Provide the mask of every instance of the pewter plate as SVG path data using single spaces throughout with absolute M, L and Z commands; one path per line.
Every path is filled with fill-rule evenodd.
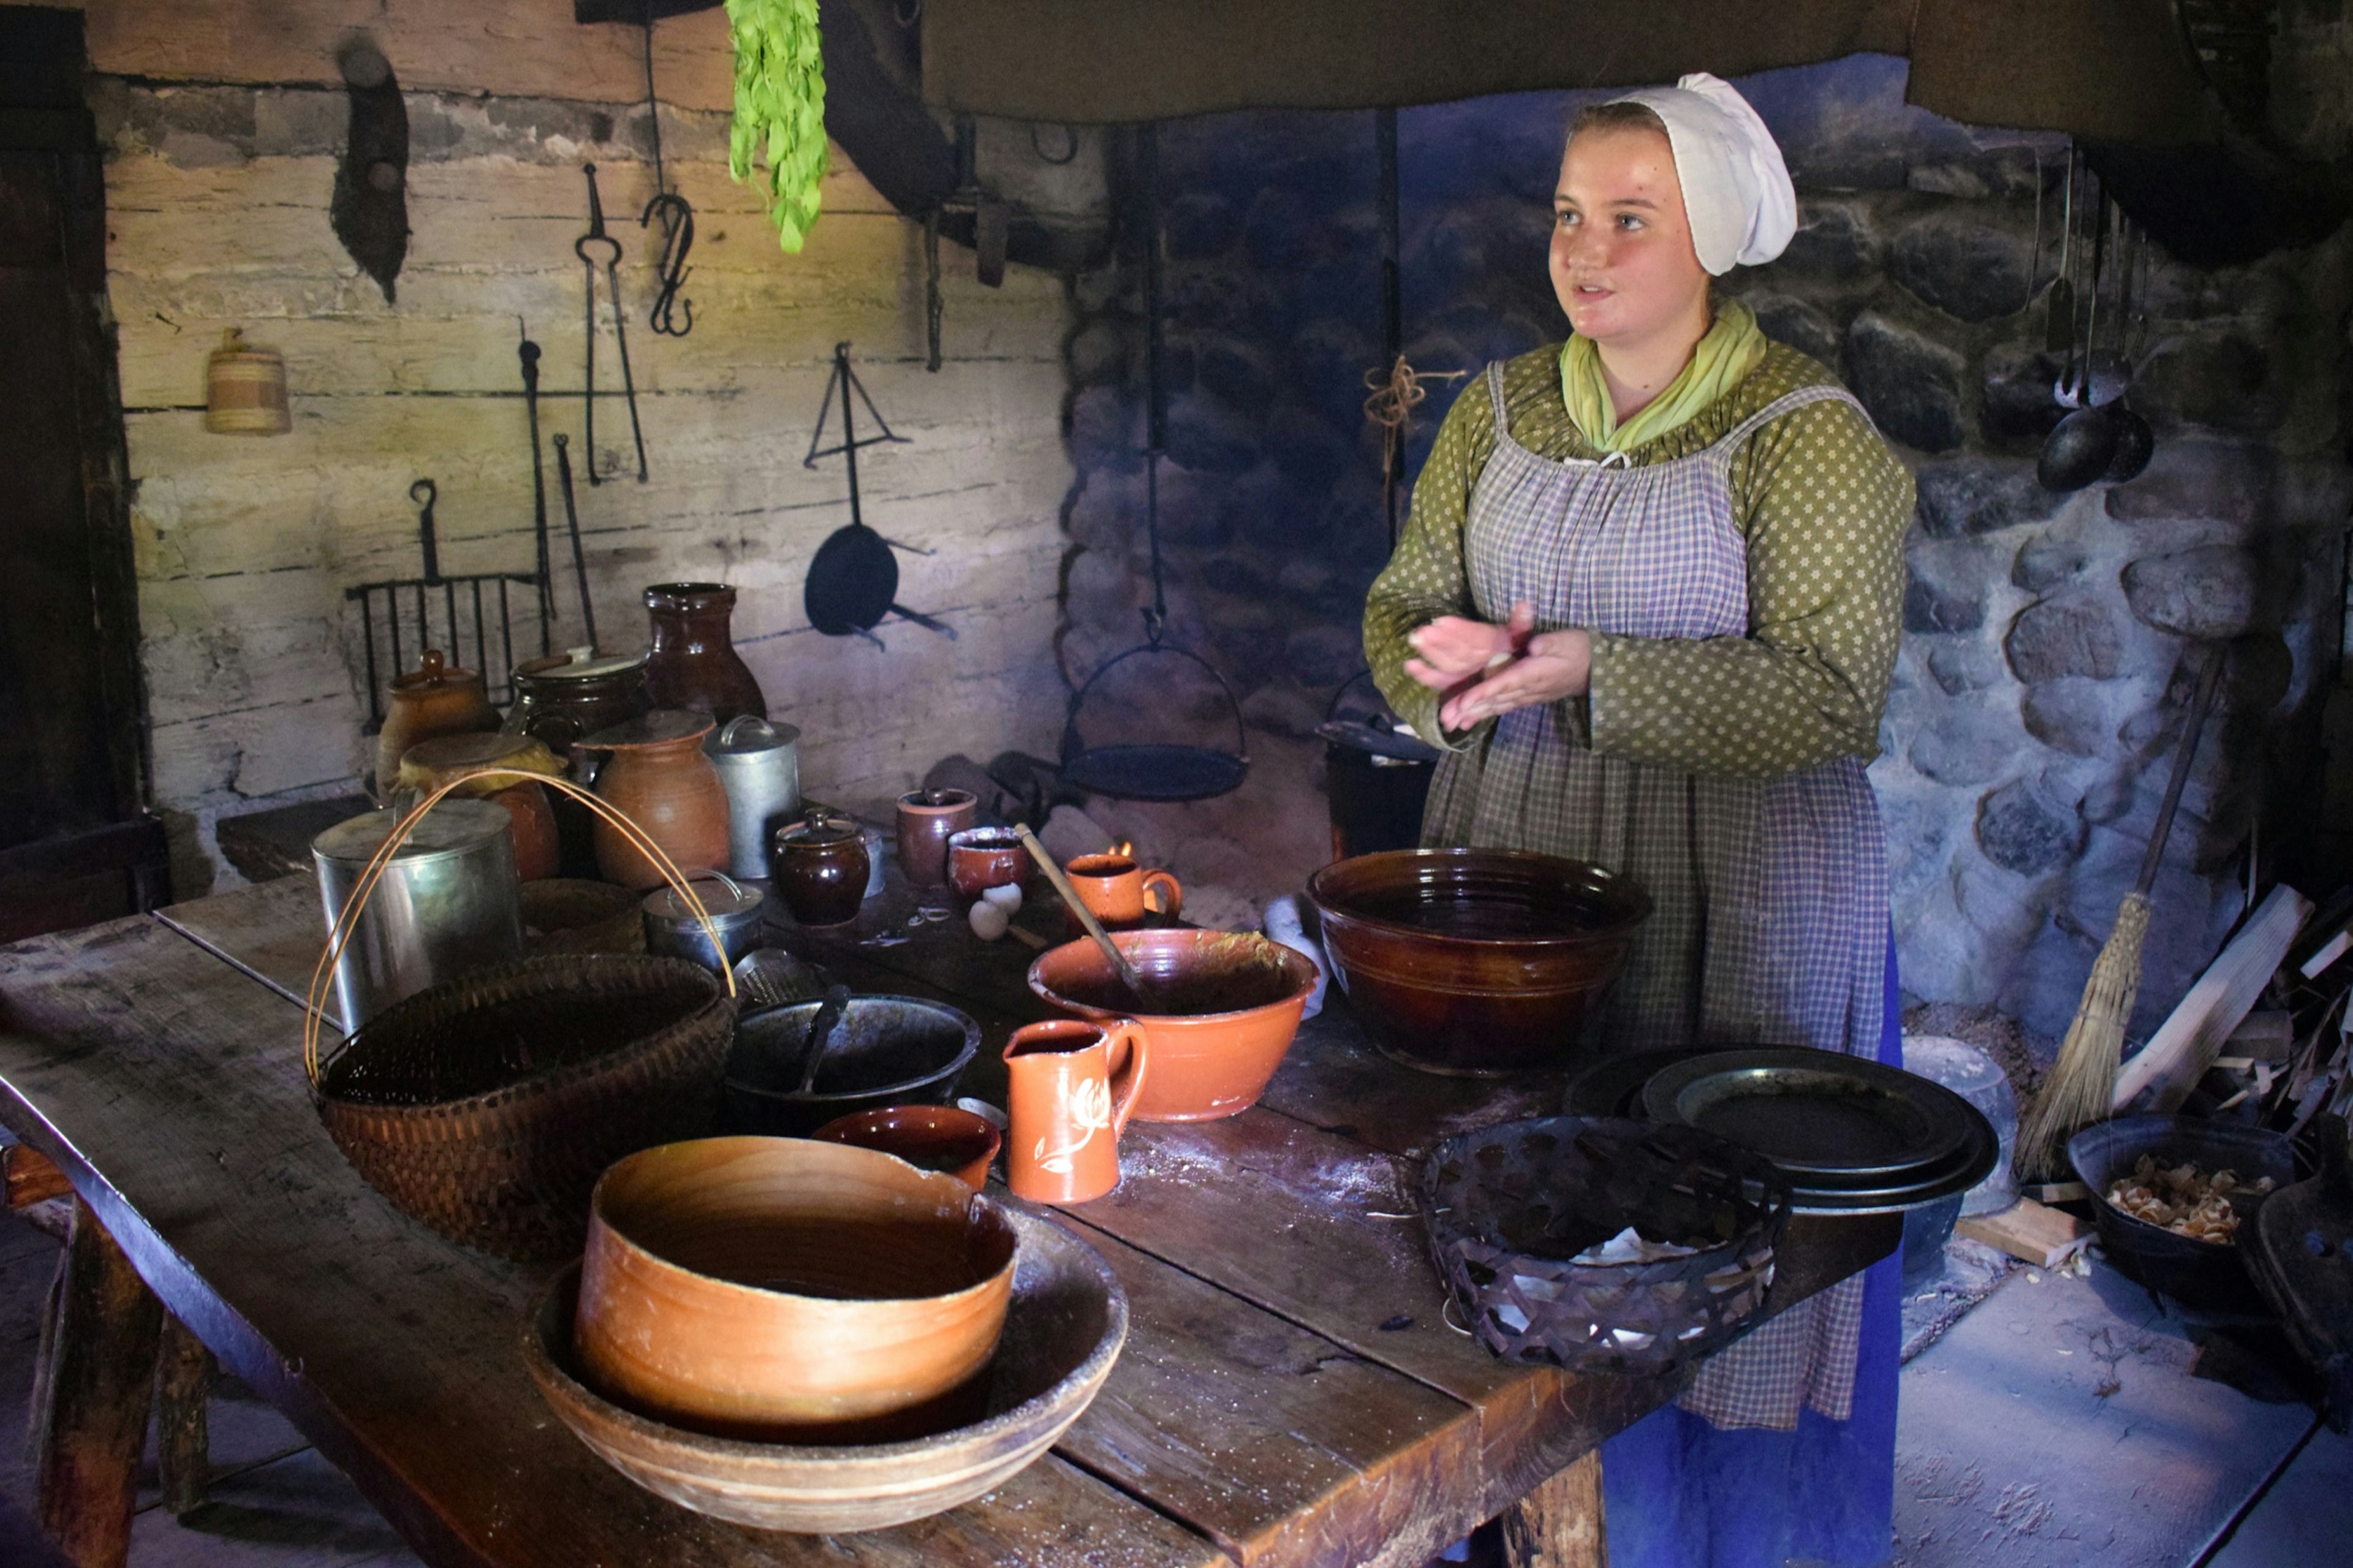
M 1964 1102 L 1973 1121 L 1960 1152 L 1913 1181 L 1876 1189 L 1830 1189 L 1808 1186 L 1801 1178 L 1792 1180 L 1792 1214 L 1864 1215 L 1906 1212 L 1972 1188 L 1990 1174 L 2000 1156 L 1999 1140 L 1989 1121 Z
M 1727 1051 L 1665 1067 L 1652 1077 L 1642 1091 L 1642 1107 L 1651 1119 L 1697 1127 L 1741 1144 L 1767 1157 L 1806 1188 L 1891 1193 L 1935 1173 L 1963 1152 L 1971 1131 L 1967 1102 L 1931 1080 L 1856 1058 L 1803 1048 Z

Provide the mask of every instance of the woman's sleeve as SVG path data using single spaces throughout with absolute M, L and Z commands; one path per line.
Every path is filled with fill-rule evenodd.
M 1441 746 L 1459 743 L 1442 734 L 1438 715 L 1441 694 L 1415 681 L 1403 668 L 1412 651 L 1406 639 L 1409 632 L 1440 616 L 1474 614 L 1463 557 L 1463 531 L 1472 489 L 1493 449 L 1493 409 L 1482 377 L 1468 384 L 1447 415 L 1414 486 L 1409 521 L 1387 565 L 1369 590 L 1363 625 L 1364 644 L 1373 679 L 1392 709 L 1425 740 Z
M 1704 773 L 1774 778 L 1851 754 L 1868 760 L 1876 754 L 1878 726 L 1895 661 L 1905 571 L 1903 546 L 1915 502 L 1912 478 L 1859 413 L 1844 402 L 1823 402 L 1778 418 L 1752 438 L 1733 476 L 1736 492 L 1746 494 L 1750 629 L 1748 637 L 1674 640 L 1595 636 L 1590 689 L 1591 743 L 1595 752 Z

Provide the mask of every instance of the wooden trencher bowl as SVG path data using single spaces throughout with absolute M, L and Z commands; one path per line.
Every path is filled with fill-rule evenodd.
M 318 1112 L 346 1160 L 396 1207 L 452 1239 L 508 1258 L 560 1258 L 578 1250 L 586 1229 L 589 1192 L 607 1165 L 636 1150 L 706 1131 L 715 1111 L 719 1072 L 733 1035 L 734 980 L 680 959 L 572 954 L 498 965 L 424 991 L 375 1016 L 323 1059 L 318 1047 L 327 981 L 386 864 L 428 811 L 462 781 L 450 779 L 397 822 L 362 872 L 332 929 L 311 984 L 304 1028 L 305 1064 Z M 654 861 L 700 919 L 709 920 L 680 869 L 628 818 L 566 780 L 539 781 L 580 800 Z

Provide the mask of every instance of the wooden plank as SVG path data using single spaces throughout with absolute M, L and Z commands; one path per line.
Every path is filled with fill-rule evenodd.
M 0 1192 L 5 1192 L 5 1207 L 15 1211 L 37 1203 L 67 1196 L 73 1190 L 62 1169 L 37 1151 L 21 1143 L 0 1147 Z
M 2206 1069 L 2218 1047 L 2249 1013 L 2316 906 L 2292 887 L 2276 884 L 2149 1040 L 2117 1070 L 2113 1109 L 2121 1112 L 2145 1091 L 2151 1091 L 2155 1110 L 2172 1110 Z
M 155 912 L 157 920 L 293 1004 L 302 1005 L 329 933 L 314 876 L 285 878 L 226 893 L 169 906 Z M 341 1027 L 340 1007 L 330 987 L 322 1014 L 331 1026 Z
M 1127 1349 L 1095 1403 L 1060 1445 L 1062 1452 L 1205 1530 L 1240 1563 L 1416 1567 L 1479 1521 L 1469 1510 L 1478 1464 L 1472 1411 L 1106 1237 L 1096 1242 L 1129 1292 L 1132 1327 Z
M 74 1205 L 55 1337 L 44 1382 L 37 1482 L 43 1529 L 77 1568 L 121 1568 L 127 1558 L 138 1468 L 151 1405 L 161 1311 L 155 1298 L 90 1208 L 78 1198 Z
M 185 1518 L 206 1502 L 210 1470 L 207 1402 L 218 1371 L 211 1352 L 177 1318 L 167 1314 L 164 1322 L 156 1382 L 156 1426 L 159 1475 L 163 1506 L 176 1518 Z
M 2012 1207 L 1997 1214 L 1970 1216 L 1957 1222 L 1957 1232 L 2038 1267 L 2053 1267 L 2089 1242 L 2093 1235 L 2092 1226 L 2061 1210 L 2046 1206 L 2031 1197 L 2021 1197 Z
M 1220 1561 L 1201 1540 L 1067 1464 L 1048 1458 L 992 1496 L 923 1525 L 846 1538 L 801 1538 L 746 1531 L 660 1502 L 603 1465 L 547 1415 L 512 1348 L 521 1315 L 546 1271 L 501 1263 L 448 1244 L 395 1212 L 341 1160 L 311 1110 L 301 1070 L 296 1008 L 159 921 L 142 918 L 0 950 L 8 1031 L 0 1037 L 0 1113 L 68 1169 L 151 1285 L 232 1371 L 281 1407 L 431 1563 L 568 1568 L 588 1563 L 737 1564 L 846 1563 L 893 1567 L 1093 1558 L 1126 1568 Z
M 644 95 L 644 34 L 633 26 L 576 25 L 570 0 L 506 0 L 487 6 L 471 0 L 405 0 L 396 19 L 378 0 L 217 0 L 185 14 L 129 0 L 86 0 L 88 47 L 93 71 L 166 81 L 337 83 L 336 50 L 353 31 L 367 31 L 390 59 L 402 88 L 634 102 Z M 715 9 L 661 20 L 655 29 L 654 68 L 664 101 L 716 110 L 732 105 L 732 53 L 724 14 Z

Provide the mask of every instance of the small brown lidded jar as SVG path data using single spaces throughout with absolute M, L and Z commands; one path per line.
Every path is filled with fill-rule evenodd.
M 775 889 L 798 923 L 813 926 L 840 924 L 855 919 L 865 896 L 871 870 L 864 834 L 854 822 L 813 806 L 806 822 L 778 830 L 775 842 Z
M 439 649 L 427 649 L 421 656 L 419 669 L 395 677 L 390 685 L 388 709 L 378 736 L 375 780 L 380 799 L 388 799 L 396 785 L 402 756 L 417 742 L 444 735 L 494 731 L 501 728 L 500 715 L 488 700 L 483 678 L 477 672 L 448 665 Z

